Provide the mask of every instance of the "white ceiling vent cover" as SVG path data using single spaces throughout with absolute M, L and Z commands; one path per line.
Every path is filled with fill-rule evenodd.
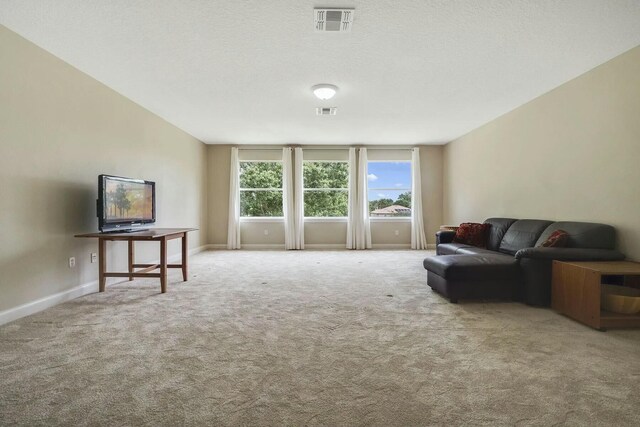
M 336 115 L 337 111 L 337 107 L 317 107 L 316 110 L 316 115 Z
M 315 25 L 315 30 L 319 32 L 347 32 L 351 31 L 353 21 L 354 9 L 328 9 L 316 8 L 314 9 Z

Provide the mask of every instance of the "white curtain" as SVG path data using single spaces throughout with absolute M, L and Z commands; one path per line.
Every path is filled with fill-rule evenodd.
M 369 188 L 367 172 L 367 165 L 369 162 L 366 148 L 360 148 L 358 155 L 359 166 L 358 169 L 358 204 L 360 208 L 359 217 L 360 215 L 360 229 L 358 233 L 358 239 L 356 242 L 356 249 L 371 249 L 371 225 L 369 222 Z
M 240 240 L 240 182 L 239 184 L 240 167 L 237 147 L 232 147 L 231 151 L 230 166 L 230 183 L 229 204 L 228 227 L 227 249 L 240 249 L 241 245 Z
M 356 231 L 358 228 L 356 224 L 358 219 L 358 214 L 359 210 L 358 208 L 357 185 L 357 164 L 356 149 L 352 147 L 349 150 L 348 167 L 349 167 L 348 200 L 348 217 L 347 230 L 346 249 L 356 249 L 357 233 Z
M 369 213 L 368 198 L 368 178 L 367 173 L 368 157 L 366 148 L 361 148 L 358 150 L 359 164 L 357 176 L 357 184 L 358 189 L 357 194 L 357 219 L 355 223 L 356 227 L 356 234 L 355 249 L 368 249 L 372 247 Z
M 421 182 L 420 159 L 419 148 L 412 148 L 412 177 L 411 230 L 411 249 L 427 249 L 427 244 L 424 229 L 422 202 Z
M 347 240 L 346 248 L 351 249 L 367 249 L 372 247 L 368 204 L 367 149 L 363 148 L 358 149 L 358 155 L 356 158 L 356 148 L 350 148 L 349 153 L 349 186 Z
M 304 187 L 303 176 L 303 149 L 299 147 L 294 149 L 294 183 L 295 187 L 294 196 L 294 205 L 295 219 L 294 223 L 295 227 L 294 242 L 294 249 L 304 249 L 304 195 L 303 191 Z
M 294 188 L 293 177 L 292 154 L 293 150 L 289 147 L 284 147 L 282 152 L 283 170 L 283 206 L 284 220 L 285 242 L 285 249 L 296 249 L 295 244 L 295 227 Z

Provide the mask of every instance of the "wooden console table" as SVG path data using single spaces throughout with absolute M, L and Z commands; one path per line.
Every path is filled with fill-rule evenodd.
M 552 272 L 552 308 L 556 311 L 582 323 L 597 329 L 640 327 L 640 314 L 621 314 L 604 311 L 601 307 L 601 297 L 603 276 L 620 276 L 624 284 L 640 288 L 640 263 L 625 261 L 599 262 L 573 262 L 553 261 Z
M 184 282 L 188 277 L 188 254 L 187 233 L 198 229 L 190 228 L 156 228 L 143 231 L 125 233 L 121 232 L 115 233 L 97 233 L 79 234 L 74 237 L 87 238 L 97 238 L 99 243 L 99 292 L 105 292 L 106 278 L 111 277 L 127 277 L 130 281 L 137 277 L 147 277 L 160 278 L 161 292 L 165 294 L 167 287 L 167 268 L 181 268 Z M 107 272 L 107 260 L 106 247 L 107 241 L 128 241 L 128 272 Z M 160 264 L 143 264 L 135 263 L 135 241 L 155 241 L 160 243 Z M 180 264 L 167 264 L 167 241 L 182 238 L 182 260 Z M 151 273 L 159 268 L 160 273 Z

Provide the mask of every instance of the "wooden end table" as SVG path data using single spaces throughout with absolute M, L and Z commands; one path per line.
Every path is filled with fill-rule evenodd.
M 635 287 L 640 287 L 640 263 L 625 261 L 599 262 L 577 262 L 553 261 L 552 272 L 552 308 L 556 311 L 589 326 L 603 331 L 609 328 L 625 328 L 640 327 L 640 313 L 634 314 L 621 314 L 604 311 L 601 306 L 602 281 L 604 276 L 622 276 L 623 284 Z
M 99 243 L 99 291 L 104 293 L 106 285 L 106 277 L 125 277 L 132 281 L 135 277 L 160 278 L 161 292 L 165 294 L 167 287 L 167 268 L 178 268 L 182 269 L 183 280 L 186 281 L 188 277 L 188 251 L 187 232 L 198 230 L 194 228 L 157 228 L 147 230 L 127 233 L 117 232 L 79 234 L 74 237 L 83 238 L 97 238 Z M 128 241 L 128 272 L 107 272 L 107 254 L 106 247 L 107 241 Z M 160 264 L 145 264 L 135 263 L 135 250 L 134 241 L 155 241 L 160 243 Z M 182 259 L 180 264 L 167 264 L 167 241 L 182 238 Z M 152 271 L 160 269 L 160 273 L 152 273 Z

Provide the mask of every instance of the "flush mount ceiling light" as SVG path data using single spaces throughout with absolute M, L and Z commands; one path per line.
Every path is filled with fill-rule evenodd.
M 315 96 L 321 100 L 327 100 L 332 98 L 336 94 L 338 87 L 334 85 L 328 84 L 319 84 L 312 87 L 312 90 Z

